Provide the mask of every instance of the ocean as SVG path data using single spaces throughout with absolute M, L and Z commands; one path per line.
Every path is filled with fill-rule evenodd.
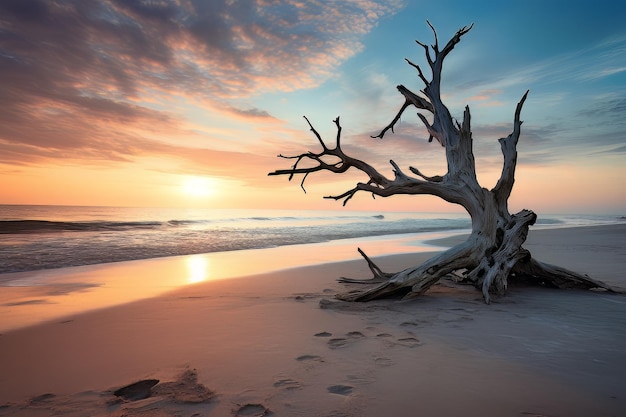
M 0 274 L 182 255 L 267 248 L 289 245 L 337 241 L 347 239 L 397 235 L 417 235 L 434 232 L 451 233 L 470 231 L 469 215 L 462 213 L 378 212 L 348 211 L 239 210 L 100 207 L 0 205 Z M 618 216 L 541 215 L 535 227 L 554 227 L 616 223 L 624 220 Z

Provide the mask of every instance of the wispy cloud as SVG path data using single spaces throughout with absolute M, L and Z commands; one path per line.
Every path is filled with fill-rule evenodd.
M 620 146 L 609 149 L 602 150 L 597 152 L 599 154 L 606 154 L 617 155 L 626 154 L 626 145 L 622 145 L 624 146 Z
M 167 108 L 167 97 L 180 96 L 207 110 L 246 120 L 274 120 L 266 110 L 242 104 L 246 99 L 265 92 L 290 91 L 315 87 L 333 75 L 335 68 L 362 49 L 361 37 L 374 27 L 382 16 L 395 12 L 401 5 L 397 0 L 335 2 L 331 8 L 323 2 L 278 1 L 184 0 L 143 1 L 139 0 L 70 0 L 62 2 L 39 0 L 5 0 L 0 3 L 0 120 L 0 145 L 3 161 L 9 163 L 27 163 L 46 158 L 69 158 L 125 161 L 148 150 L 160 150 L 155 141 L 158 136 L 176 136 L 186 132 L 183 118 Z
M 492 74 L 487 71 L 488 76 L 474 79 L 456 87 L 463 89 L 492 89 L 503 90 L 515 86 L 529 87 L 534 84 L 544 84 L 561 83 L 565 81 L 592 81 L 619 74 L 626 71 L 626 37 L 620 36 L 606 39 L 590 47 L 575 50 L 517 68 L 497 74 Z M 475 72 L 478 77 L 480 72 Z

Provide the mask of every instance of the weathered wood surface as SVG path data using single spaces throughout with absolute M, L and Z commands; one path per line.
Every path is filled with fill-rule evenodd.
M 339 117 L 334 120 L 337 130 L 334 146 L 328 145 L 306 117 L 306 121 L 322 148 L 320 152 L 308 152 L 293 156 L 278 155 L 282 158 L 296 160 L 291 168 L 273 171 L 268 175 L 288 175 L 290 180 L 296 175 L 303 175 L 301 185 L 302 189 L 308 174 L 320 171 L 342 173 L 352 168 L 362 172 L 367 178 L 342 194 L 324 197 L 343 201 L 344 206 L 360 191 L 383 197 L 401 194 L 415 195 L 426 194 L 437 196 L 448 202 L 460 205 L 469 213 L 472 223 L 472 232 L 466 241 L 434 257 L 421 265 L 394 273 L 384 272 L 360 250 L 374 275 L 372 279 L 362 281 L 345 278 L 339 280 L 348 283 L 360 282 L 375 285 L 369 288 L 338 295 L 340 299 L 348 301 L 365 301 L 394 296 L 412 297 L 422 294 L 443 277 L 451 273 L 462 274 L 464 282 L 471 283 L 481 290 L 485 301 L 489 304 L 492 294 L 505 294 L 510 278 L 519 277 L 539 283 L 547 283 L 557 287 L 615 290 L 603 283 L 567 270 L 535 261 L 523 245 L 536 216 L 531 210 L 523 210 L 515 214 L 509 214 L 508 201 L 514 184 L 517 161 L 517 146 L 521 133 L 521 112 L 529 91 L 523 95 L 515 109 L 511 134 L 499 140 L 503 159 L 502 172 L 495 186 L 490 190 L 481 186 L 477 180 L 474 156 L 470 109 L 466 106 L 461 123 L 455 120 L 441 98 L 441 77 L 444 60 L 473 26 L 463 27 L 440 49 L 436 32 L 429 22 L 434 36 L 434 44 L 430 46 L 417 42 L 423 49 L 432 75 L 428 80 L 421 67 L 408 60 L 424 85 L 419 95 L 400 84 L 397 88 L 405 100 L 395 117 L 374 138 L 383 139 L 388 132 L 392 131 L 404 112 L 412 106 L 418 110 L 417 115 L 429 133 L 429 141 L 436 140 L 445 150 L 448 171 L 443 175 L 426 176 L 416 166 L 408 169 L 413 176 L 407 174 L 391 159 L 394 178 L 388 178 L 368 163 L 348 156 L 341 148 L 341 126 Z

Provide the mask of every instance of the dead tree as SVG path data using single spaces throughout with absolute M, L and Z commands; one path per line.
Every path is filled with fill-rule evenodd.
M 385 273 L 361 251 L 374 275 L 369 281 L 344 279 L 342 281 L 375 284 L 363 290 L 337 295 L 340 299 L 348 301 L 366 301 L 393 296 L 416 296 L 422 294 L 443 277 L 452 273 L 460 275 L 463 281 L 474 285 L 481 290 L 486 303 L 490 303 L 490 293 L 503 294 L 506 290 L 509 279 L 522 278 L 561 288 L 600 288 L 614 292 L 608 285 L 568 270 L 536 261 L 523 246 L 530 227 L 536 221 L 536 214 L 528 209 L 514 214 L 509 214 L 508 201 L 513 187 L 517 160 L 517 145 L 520 135 L 522 122 L 520 116 L 528 91 L 523 96 L 515 109 L 512 133 L 499 141 L 503 157 L 501 177 L 490 191 L 478 184 L 473 152 L 470 110 L 466 105 L 461 123 L 452 117 L 441 97 L 441 74 L 444 60 L 472 26 L 462 28 L 440 49 L 435 28 L 428 22 L 434 36 L 434 44 L 430 46 L 416 41 L 424 49 L 431 76 L 430 81 L 420 67 L 407 59 L 407 63 L 414 67 L 424 87 L 418 95 L 400 84 L 397 88 L 405 100 L 394 119 L 375 138 L 382 139 L 389 130 L 393 131 L 395 125 L 405 111 L 412 106 L 418 110 L 418 116 L 430 135 L 429 142 L 436 140 L 445 150 L 448 172 L 444 175 L 426 176 L 418 168 L 408 167 L 411 175 L 406 173 L 391 159 L 393 178 L 388 178 L 368 163 L 346 155 L 341 148 L 341 128 L 339 117 L 333 121 L 337 129 L 335 146 L 329 146 L 305 116 L 306 121 L 322 148 L 320 152 L 308 152 L 293 156 L 278 155 L 283 158 L 296 160 L 291 168 L 273 171 L 268 175 L 288 175 L 290 180 L 296 175 L 303 175 L 301 187 L 309 174 L 320 171 L 343 173 L 352 168 L 364 173 L 368 181 L 358 183 L 351 189 L 339 195 L 324 197 L 343 201 L 344 206 L 358 191 L 384 197 L 400 194 L 414 195 L 425 194 L 437 196 L 450 203 L 461 205 L 470 214 L 472 227 L 471 233 L 466 241 L 441 253 L 422 264 L 396 273 Z

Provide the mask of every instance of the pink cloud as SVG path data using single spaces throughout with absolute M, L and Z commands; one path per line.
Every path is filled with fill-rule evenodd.
M 136 146 L 130 145 L 147 139 L 155 126 L 163 132 L 180 133 L 181 120 L 171 114 L 142 106 L 148 103 L 157 104 L 171 96 L 187 98 L 232 118 L 276 123 L 274 117 L 262 109 L 237 104 L 238 100 L 269 91 L 290 91 L 317 86 L 332 75 L 334 68 L 360 50 L 360 36 L 375 26 L 380 16 L 394 12 L 400 6 L 396 1 L 378 2 L 344 1 L 329 7 L 323 4 L 288 1 L 273 2 L 187 1 L 140 2 L 126 0 L 68 1 L 61 4 L 42 0 L 7 0 L 0 3 L 2 43 L 0 58 L 0 109 L 0 142 L 4 148 L 4 160 L 29 162 L 55 153 L 61 157 L 89 159 L 98 155 L 105 159 L 125 160 L 134 154 Z M 148 133 L 142 138 L 141 129 Z

